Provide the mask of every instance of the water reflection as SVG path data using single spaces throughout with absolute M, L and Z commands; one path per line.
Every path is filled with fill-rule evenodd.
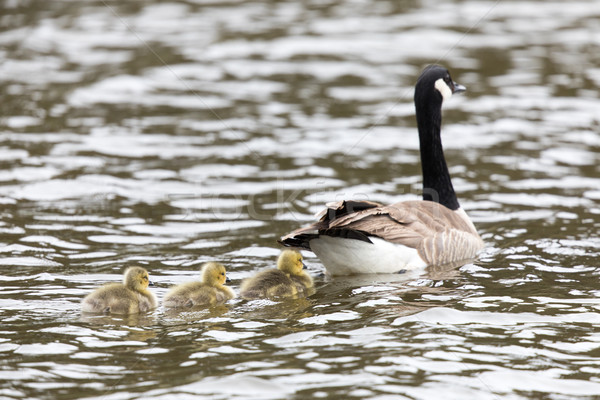
M 110 315 L 87 313 L 81 313 L 80 322 L 91 325 L 95 325 L 99 327 L 107 327 L 111 326 L 118 327 L 150 327 L 155 325 L 158 321 L 156 313 L 140 313 L 116 315 Z
M 316 305 L 317 302 L 311 298 L 302 297 L 296 298 L 287 298 L 274 300 L 264 299 L 247 301 L 246 303 L 237 306 L 237 313 L 242 313 L 243 318 L 249 320 L 268 321 L 285 320 L 296 321 L 300 319 L 309 317 L 313 315 L 312 307 Z
M 203 307 L 199 306 L 186 309 L 183 311 L 180 309 L 165 309 L 164 312 L 165 322 L 169 324 L 176 324 L 180 323 L 201 321 L 207 319 L 219 318 L 219 317 L 223 316 L 230 311 L 231 305 L 219 304 L 208 307 Z

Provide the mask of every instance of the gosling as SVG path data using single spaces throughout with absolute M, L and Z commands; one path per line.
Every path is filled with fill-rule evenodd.
M 86 296 L 82 302 L 82 311 L 92 313 L 133 314 L 133 313 L 146 312 L 157 307 L 157 300 L 155 295 L 147 289 L 150 283 L 148 271 L 141 267 L 129 267 L 124 274 L 123 283 L 113 283 L 105 284 Z
M 169 290 L 163 301 L 164 308 L 190 308 L 194 307 L 215 305 L 226 301 L 235 297 L 234 291 L 230 288 L 224 285 L 228 280 L 226 276 L 226 269 L 222 264 L 215 262 L 208 262 L 203 265 L 201 273 L 202 277 L 202 282 L 189 282 L 174 286 Z
M 313 281 L 309 274 L 303 270 L 305 267 L 302 261 L 302 256 L 298 251 L 292 250 L 284 250 L 279 256 L 277 264 L 277 269 L 272 269 L 261 271 L 253 277 L 245 279 L 241 285 L 240 294 L 243 298 L 248 299 L 280 297 L 290 297 L 307 294 L 308 290 L 313 287 Z

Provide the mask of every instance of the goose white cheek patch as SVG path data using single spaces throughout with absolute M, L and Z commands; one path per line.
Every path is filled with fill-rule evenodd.
M 452 91 L 450 88 L 442 78 L 439 79 L 435 81 L 435 88 L 440 92 L 443 98 L 443 100 L 445 100 L 449 99 L 452 95 Z

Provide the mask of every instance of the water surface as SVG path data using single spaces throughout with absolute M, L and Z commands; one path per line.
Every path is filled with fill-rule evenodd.
M 600 293 L 598 257 L 600 253 L 600 121 L 599 116 L 600 56 L 600 1 L 493 1 L 213 2 L 209 1 L 51 2 L 5 2 L 0 20 L 0 203 L 3 207 L 0 222 L 0 397 L 9 399 L 258 398 L 262 399 L 345 398 L 452 399 L 595 398 L 600 392 Z M 307 299 L 236 301 L 203 311 L 175 314 L 159 309 L 145 316 L 81 316 L 80 300 L 104 281 L 119 281 L 126 265 L 144 265 L 150 272 L 160 299 L 170 285 L 197 278 L 201 263 L 214 259 L 226 263 L 236 291 L 242 279 L 276 262 L 278 237 L 312 220 L 324 203 L 344 199 L 367 199 L 386 203 L 419 198 L 421 181 L 412 87 L 423 65 L 442 62 L 468 91 L 444 104 L 443 144 L 461 205 L 469 213 L 488 246 L 478 259 L 465 265 L 439 267 L 400 275 L 327 278 L 318 259 L 306 252 L 305 259 L 318 291 Z

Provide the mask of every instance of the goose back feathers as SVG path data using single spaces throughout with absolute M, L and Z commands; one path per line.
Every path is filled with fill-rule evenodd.
M 319 222 L 297 230 L 283 237 L 280 241 L 285 245 L 312 251 L 311 242 L 325 236 L 361 241 L 372 244 L 374 238 L 382 239 L 390 243 L 407 247 L 416 250 L 420 258 L 426 265 L 441 264 L 472 258 L 483 247 L 483 243 L 465 212 L 461 209 L 454 211 L 438 203 L 427 201 L 405 201 L 386 206 L 371 202 L 350 202 L 342 201 L 328 205 Z M 411 267 L 398 259 L 398 270 Z M 359 211 L 354 211 L 350 204 L 358 207 Z

